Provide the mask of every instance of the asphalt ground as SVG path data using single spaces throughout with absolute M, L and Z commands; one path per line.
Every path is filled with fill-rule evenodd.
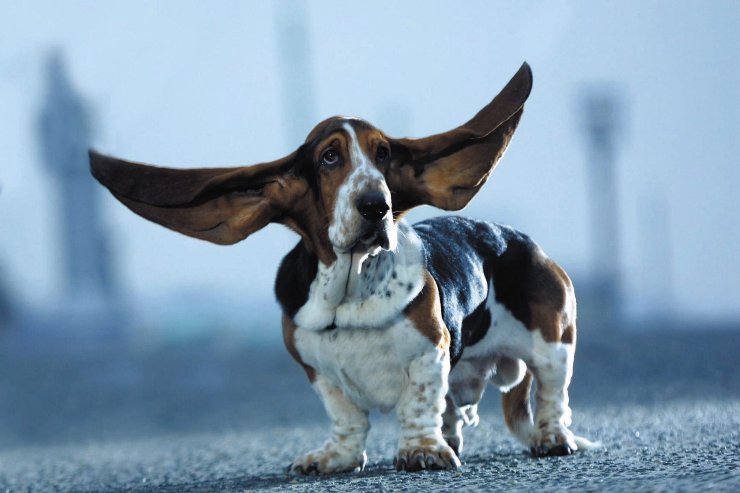
M 63 350 L 47 345 L 42 348 L 0 342 L 0 492 L 111 492 L 368 491 L 568 491 L 740 491 L 740 331 L 692 331 L 613 334 L 581 332 L 571 393 L 575 433 L 603 442 L 605 448 L 562 458 L 534 459 L 507 433 L 499 410 L 500 398 L 492 386 L 482 401 L 480 427 L 466 430 L 462 470 L 451 472 L 396 473 L 391 466 L 398 432 L 393 415 L 373 415 L 368 447 L 369 464 L 364 472 L 327 477 L 291 478 L 283 471 L 295 456 L 321 444 L 327 435 L 329 421 L 300 368 L 275 344 L 247 345 L 214 340 L 148 349 L 117 343 L 77 346 Z

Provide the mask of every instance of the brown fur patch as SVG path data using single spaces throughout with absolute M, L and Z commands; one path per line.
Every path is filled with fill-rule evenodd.
M 314 368 L 304 363 L 295 345 L 294 334 L 298 327 L 296 325 L 290 317 L 283 313 L 282 322 L 284 343 L 289 353 L 304 369 L 310 382 L 314 383 L 316 376 L 316 372 Z
M 542 256 L 536 259 L 536 268 L 537 276 L 532 276 L 540 282 L 531 287 L 532 295 L 528 303 L 529 317 L 527 328 L 531 330 L 539 330 L 545 342 L 564 342 L 565 331 L 572 326 L 571 333 L 575 330 L 574 326 L 575 316 L 575 301 L 573 287 L 570 279 L 563 269 L 548 257 Z
M 425 272 L 424 286 L 419 294 L 404 310 L 405 315 L 420 332 L 438 347 L 448 351 L 450 344 L 450 336 L 449 331 L 444 322 L 442 317 L 441 306 L 438 289 L 436 283 L 429 272 Z
M 533 376 L 531 372 L 527 371 L 522 382 L 508 392 L 502 394 L 502 405 L 505 421 L 509 430 L 516 434 L 521 423 L 528 422 L 532 419 L 532 415 L 530 403 L 530 394 Z
M 418 445 L 421 447 L 434 447 L 439 444 L 436 438 L 427 437 L 423 437 L 419 439 L 418 440 Z
M 569 324 L 565 329 L 563 333 L 561 338 L 561 342 L 565 344 L 575 344 L 576 338 L 576 328 L 575 324 Z
M 530 330 L 539 330 L 543 338 L 547 342 L 559 342 L 561 333 L 561 311 L 554 308 L 548 304 L 529 302 L 530 312 Z

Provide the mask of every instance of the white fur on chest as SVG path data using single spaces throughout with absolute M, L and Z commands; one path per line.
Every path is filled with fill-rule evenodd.
M 308 300 L 293 317 L 298 329 L 294 335 L 295 346 L 303 361 L 343 389 L 346 395 L 364 409 L 376 408 L 387 411 L 395 405 L 407 383 L 410 361 L 435 346 L 403 316 L 403 310 L 422 290 L 424 283 L 424 268 L 421 241 L 411 228 L 402 223 L 399 227 L 399 243 L 396 251 L 382 251 L 375 256 L 340 254 L 332 265 L 326 266 L 320 263 L 317 275 L 310 287 Z
M 303 361 L 340 388 L 359 407 L 366 410 L 377 408 L 386 413 L 394 408 L 408 382 L 408 368 L 412 360 L 427 351 L 433 349 L 433 345 L 406 318 L 402 318 L 387 328 L 362 328 L 313 331 L 299 328 L 294 335 L 295 345 Z

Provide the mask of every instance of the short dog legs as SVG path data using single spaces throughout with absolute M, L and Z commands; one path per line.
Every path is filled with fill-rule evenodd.
M 369 425 L 367 412 L 360 409 L 345 396 L 341 389 L 333 385 L 323 375 L 317 375 L 313 385 L 323 402 L 332 423 L 331 436 L 322 447 L 299 457 L 289 466 L 289 472 L 297 474 L 326 474 L 343 472 L 358 471 L 363 469 L 367 460 L 365 445 Z
M 533 439 L 530 445 L 533 455 L 537 456 L 562 455 L 568 455 L 577 449 L 573 433 L 568 428 L 571 423 L 571 411 L 569 405 L 568 388 L 572 374 L 574 352 L 575 348 L 573 343 L 569 344 L 558 342 L 545 342 L 536 332 L 534 352 L 531 363 L 531 369 L 534 374 L 537 384 L 535 395 L 536 405 Z
M 417 471 L 423 469 L 453 469 L 461 466 L 458 457 L 442 436 L 442 414 L 445 409 L 445 395 L 447 391 L 447 379 L 450 367 L 448 354 L 439 348 L 427 353 L 412 361 L 409 370 L 409 382 L 397 405 L 397 411 L 401 427 L 398 453 L 395 459 L 396 470 Z

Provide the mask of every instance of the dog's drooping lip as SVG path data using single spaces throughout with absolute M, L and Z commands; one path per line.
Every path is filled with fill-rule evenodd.
M 381 225 L 380 227 L 375 227 L 370 229 L 358 238 L 354 245 L 350 248 L 354 251 L 359 251 L 358 249 L 366 250 L 372 254 L 373 250 L 377 252 L 377 248 L 384 250 L 389 250 L 390 246 L 390 240 L 386 228 Z

